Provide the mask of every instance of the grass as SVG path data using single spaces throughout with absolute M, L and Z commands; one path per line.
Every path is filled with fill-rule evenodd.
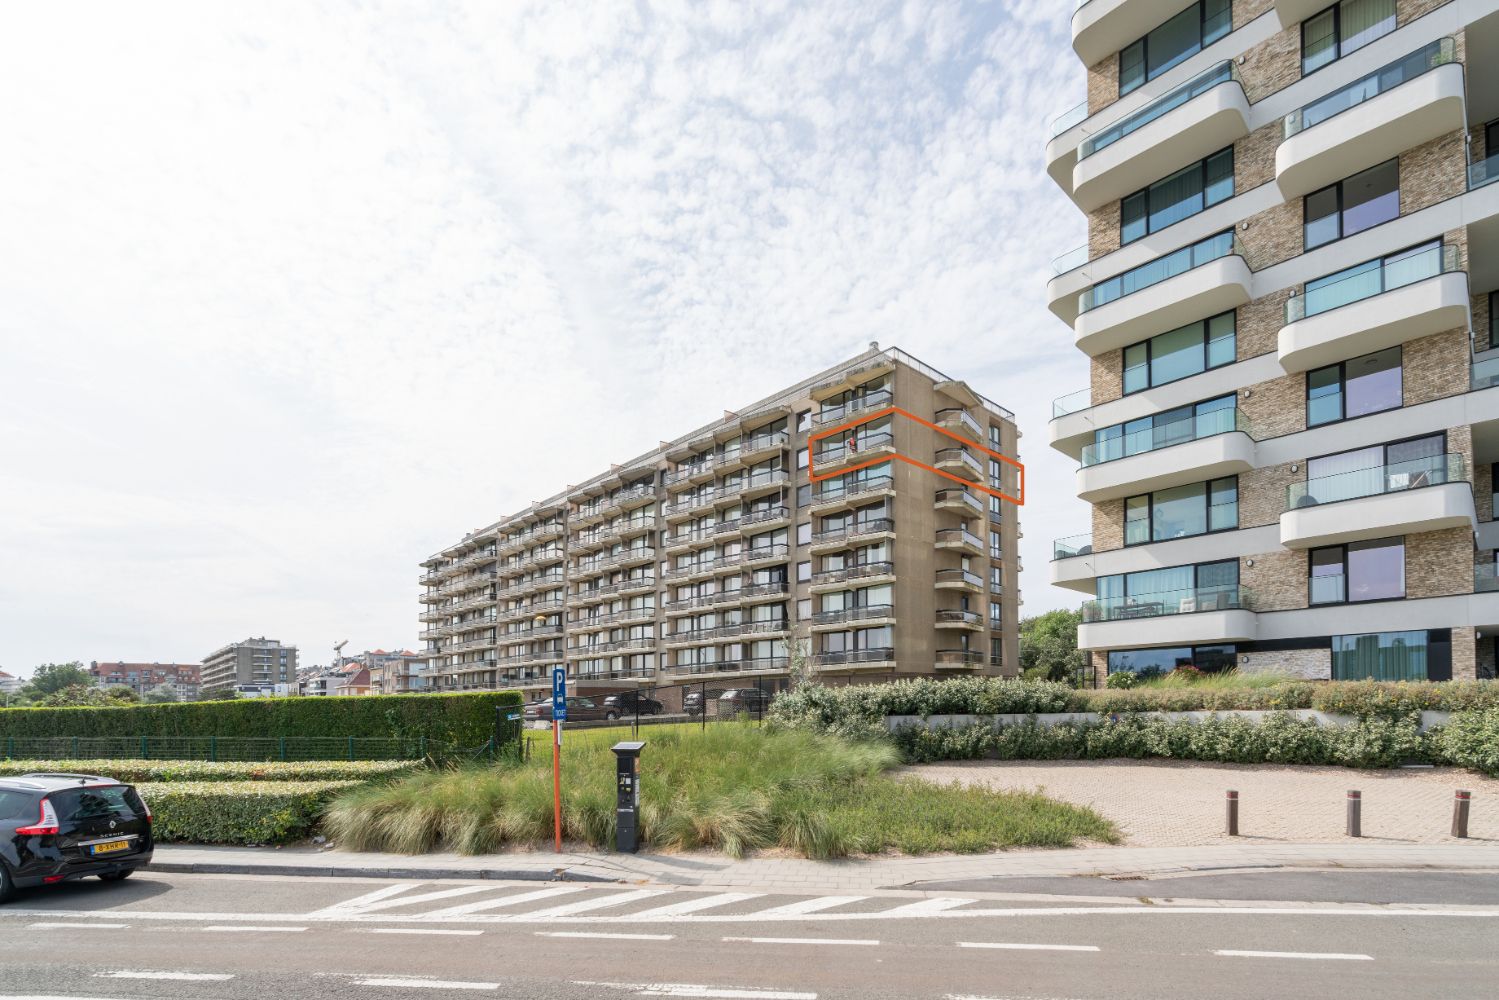
M 1081 839 L 1115 841 L 1114 827 L 1095 813 L 1034 795 L 945 786 L 885 773 L 898 764 L 897 751 L 884 743 L 857 743 L 816 734 L 721 722 L 704 730 L 692 725 L 651 727 L 642 759 L 641 830 L 644 845 L 653 850 L 717 849 L 736 858 L 754 850 L 780 848 L 815 859 L 898 850 L 906 853 L 973 852 L 1013 847 L 1066 847 Z M 416 854 L 440 849 L 475 854 L 550 843 L 552 833 L 551 755 L 539 754 L 531 762 L 431 772 L 347 792 L 331 804 L 323 828 L 345 849 Z M 614 847 L 615 759 L 604 739 L 570 745 L 563 739 L 564 838 L 597 850 Z

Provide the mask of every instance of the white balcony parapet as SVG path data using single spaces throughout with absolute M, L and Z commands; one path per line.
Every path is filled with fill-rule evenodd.
M 1078 497 L 1089 503 L 1195 482 L 1254 469 L 1256 444 L 1248 432 L 1248 424 L 1236 408 L 1228 408 L 1201 414 L 1139 432 L 1105 439 L 1083 449 L 1082 466 L 1077 473 Z
M 1394 464 L 1374 466 L 1316 478 L 1287 487 L 1287 510 L 1280 517 L 1280 539 L 1283 547 L 1297 549 L 1459 527 L 1477 528 L 1472 485 L 1464 479 L 1465 460 L 1461 454 L 1441 454 Z
M 1091 66 L 1122 49 L 1191 5 L 1193 0 L 1082 0 L 1076 7 L 1071 20 L 1072 44 L 1074 50 L 1085 66 Z
M 1453 38 L 1442 38 L 1286 116 L 1283 123 L 1284 139 L 1276 150 L 1276 182 L 1286 199 L 1299 197 L 1466 125 L 1464 69 L 1455 59 Z

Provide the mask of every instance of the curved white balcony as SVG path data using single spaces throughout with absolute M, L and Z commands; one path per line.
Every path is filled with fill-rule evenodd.
M 1464 70 L 1460 64 L 1446 61 L 1374 96 L 1358 100 L 1373 84 L 1360 88 L 1361 81 L 1286 117 L 1286 137 L 1276 150 L 1276 182 L 1286 199 L 1297 198 L 1466 125 Z M 1425 58 L 1424 51 L 1407 58 L 1420 60 Z M 1441 58 L 1439 46 L 1429 58 Z
M 1231 609 L 1125 620 L 1084 623 L 1078 626 L 1078 647 L 1085 650 L 1100 649 L 1109 650 L 1176 646 L 1248 641 L 1258 638 L 1257 613 L 1243 609 Z
M 1251 300 L 1251 272 L 1239 246 L 1227 233 L 1180 250 L 1088 290 L 1079 298 L 1080 313 L 1074 325 L 1075 346 L 1091 357 L 1135 343 L 1155 334 L 1243 305 Z M 1105 289 L 1114 289 L 1116 281 L 1126 288 L 1132 279 L 1138 286 L 1096 305 Z M 1157 274 L 1166 276 L 1151 280 Z
M 1091 212 L 1105 204 L 1137 190 L 1187 164 L 1200 159 L 1249 134 L 1249 106 L 1233 62 L 1221 62 L 1133 114 L 1088 137 L 1079 145 L 1072 177 L 1072 200 L 1085 212 Z
M 1308 18 L 1324 10 L 1329 6 L 1326 0 L 1275 0 L 1274 6 L 1280 23 L 1283 27 L 1295 27 Z
M 1228 430 L 1207 436 L 1094 464 L 1086 464 L 1076 472 L 1077 496 L 1083 501 L 1091 503 L 1198 482 L 1222 476 L 1245 472 L 1255 467 L 1256 442 L 1243 430 Z M 1233 416 L 1236 410 L 1217 411 Z
M 1119 51 L 1191 5 L 1194 0 L 1082 0 L 1076 7 L 1071 22 L 1073 48 L 1085 66 L 1092 66 L 1110 55 Z
M 1287 510 L 1280 516 L 1280 543 L 1287 548 L 1298 549 L 1459 527 L 1477 528 L 1472 486 L 1464 477 L 1464 456 L 1455 453 L 1436 455 L 1393 464 L 1351 470 L 1292 484 L 1287 491 Z

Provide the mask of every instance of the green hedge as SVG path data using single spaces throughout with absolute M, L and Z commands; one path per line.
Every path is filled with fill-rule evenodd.
M 1455 713 L 1447 725 L 1430 730 L 1426 736 L 1432 755 L 1443 762 L 1484 772 L 1493 776 L 1499 776 L 1499 709 L 1488 709 L 1481 711 Z
M 18 775 L 30 772 L 65 772 L 101 775 L 131 784 L 181 782 L 245 782 L 372 781 L 395 777 L 409 772 L 422 765 L 411 761 L 324 761 L 283 763 L 279 762 L 225 762 L 110 759 L 86 759 L 82 760 L 16 760 L 0 761 L 0 775 Z
M 299 738 L 306 737 L 423 739 L 440 744 L 474 747 L 487 743 L 494 735 L 497 708 L 520 708 L 524 702 L 518 691 L 447 694 L 239 699 L 233 701 L 112 707 L 28 708 L 0 709 L 0 747 L 6 738 L 80 737 L 137 738 Z
M 156 841 L 233 844 L 271 844 L 299 840 L 310 835 L 328 803 L 342 791 L 362 784 L 356 781 L 280 782 L 249 781 L 245 782 L 176 782 L 138 785 L 138 789 L 153 813 L 153 830 Z

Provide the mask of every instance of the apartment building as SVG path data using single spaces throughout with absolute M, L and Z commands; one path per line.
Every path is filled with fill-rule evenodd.
M 1016 494 L 1018 470 L 986 453 L 1015 457 L 1017 436 L 1012 413 L 903 352 L 874 346 L 858 356 L 475 532 L 422 562 L 421 618 L 432 683 L 440 690 L 547 687 L 552 667 L 563 663 L 582 692 L 710 679 L 721 685 L 787 678 L 789 649 L 800 649 L 817 673 L 839 681 L 930 675 L 1015 673 L 1017 661 L 1018 507 L 987 490 Z M 950 474 L 950 478 L 893 458 L 897 452 Z
M 233 687 L 245 694 L 295 693 L 297 689 L 297 647 L 283 645 L 278 640 L 261 637 L 247 639 L 224 646 L 203 659 L 201 671 L 201 685 L 204 691 L 220 692 Z
M 1056 541 L 1050 581 L 1088 595 L 1078 639 L 1098 674 L 1191 666 L 1285 672 L 1309 678 L 1493 678 L 1499 602 L 1494 570 L 1499 534 L 1492 503 L 1493 462 L 1499 461 L 1499 352 L 1493 322 L 1499 269 L 1499 107 L 1499 0 L 1085 0 L 1072 15 L 1073 47 L 1087 70 L 1087 102 L 1056 120 L 1046 152 L 1049 173 L 1088 218 L 1088 244 L 1056 261 L 1047 299 L 1091 364 L 1090 386 L 1055 401 L 1049 444 L 1078 461 L 1077 494 L 1092 505 L 1091 532 Z
M 89 669 L 97 686 L 126 686 L 141 695 L 162 684 L 171 684 L 179 701 L 194 701 L 200 692 L 200 664 L 105 662 L 91 661 Z

